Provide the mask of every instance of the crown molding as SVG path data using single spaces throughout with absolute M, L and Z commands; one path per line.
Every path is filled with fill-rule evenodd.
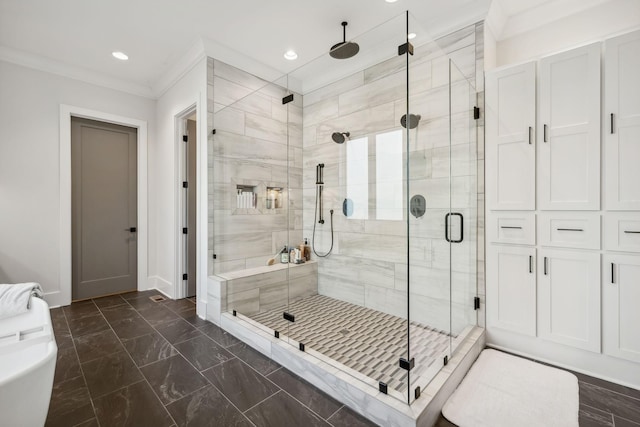
M 193 68 L 197 64 L 207 56 L 205 52 L 204 44 L 202 39 L 197 39 L 187 51 L 161 76 L 156 81 L 153 85 L 153 91 L 156 99 L 158 98 L 173 86 Z
M 526 10 L 522 12 L 508 17 L 500 34 L 494 33 L 498 40 L 503 40 L 536 29 L 553 22 L 595 7 L 612 0 L 555 0 L 546 2 L 538 6 Z M 498 3 L 500 0 L 494 0 L 493 3 Z
M 111 89 L 147 98 L 155 99 L 156 97 L 151 88 L 124 80 L 116 78 L 97 72 L 63 63 L 46 57 L 29 53 L 4 46 L 0 46 L 0 60 L 36 70 L 45 72 Z

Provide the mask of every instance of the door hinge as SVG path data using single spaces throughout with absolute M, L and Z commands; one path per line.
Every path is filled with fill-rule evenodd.
M 379 391 L 385 394 L 387 394 L 388 390 L 388 388 L 387 384 L 381 381 L 379 383 Z
M 403 369 L 409 371 L 414 368 L 415 363 L 415 359 L 413 358 L 412 358 L 409 360 L 408 360 L 404 358 L 400 358 L 399 362 L 399 366 Z
M 447 365 L 449 360 L 448 355 L 445 355 L 444 358 L 444 363 L 445 367 Z
M 182 233 L 184 234 L 188 234 L 188 229 L 187 227 L 183 227 L 182 229 Z
M 183 181 L 182 183 L 182 187 L 186 189 L 187 187 L 188 189 L 188 183 L 187 181 Z
M 304 352 L 305 350 L 305 344 L 303 343 L 299 343 L 299 347 L 300 351 Z
M 290 94 L 282 98 L 282 103 L 283 105 L 293 101 L 294 99 L 294 95 L 292 94 Z
M 274 329 L 274 334 L 275 338 L 279 338 L 280 336 L 280 335 L 279 331 L 275 330 Z
M 474 310 L 478 310 L 480 307 L 480 298 L 476 296 L 475 298 L 474 296 Z
M 188 142 L 188 135 L 183 135 L 182 140 L 183 138 L 183 142 Z
M 295 316 L 289 313 L 285 312 L 283 314 L 283 318 L 291 322 L 295 322 Z
M 217 259 L 217 254 L 213 254 L 212 257 L 213 259 Z
M 186 273 L 182 275 L 182 279 L 184 280 L 188 280 L 188 273 L 187 275 Z
M 408 42 L 398 46 L 398 56 L 401 56 L 407 53 L 411 55 L 415 54 L 414 53 L 414 49 L 412 44 Z
M 215 135 L 216 133 L 216 129 L 213 129 L 212 131 L 212 135 Z
M 415 393 L 415 399 L 418 399 L 420 397 L 421 393 L 421 388 L 419 385 L 417 388 L 416 386 Z
M 476 106 L 474 106 L 473 109 L 473 116 L 475 120 L 478 120 L 480 117 L 480 108 Z

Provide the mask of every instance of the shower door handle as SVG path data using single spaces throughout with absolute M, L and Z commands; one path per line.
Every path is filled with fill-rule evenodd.
M 450 212 L 445 215 L 445 239 L 450 243 L 461 243 L 463 240 L 463 227 L 464 229 L 463 222 L 464 224 L 463 218 L 463 214 L 455 212 Z M 449 233 L 449 218 L 452 216 L 456 216 L 460 218 L 460 238 L 457 240 L 450 238 Z

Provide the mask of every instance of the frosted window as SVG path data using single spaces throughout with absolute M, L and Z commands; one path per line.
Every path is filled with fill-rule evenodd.
M 399 130 L 376 135 L 376 219 L 381 220 L 403 220 L 403 179 L 402 175 L 403 167 L 403 144 L 402 131 Z
M 368 195 L 369 187 L 368 164 L 368 137 L 349 140 L 346 146 L 346 156 L 347 162 L 346 169 L 347 177 L 346 181 L 347 185 L 347 197 L 353 201 L 353 215 L 348 218 L 354 219 L 368 219 Z

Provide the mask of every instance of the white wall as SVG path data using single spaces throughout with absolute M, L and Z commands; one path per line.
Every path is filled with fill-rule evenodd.
M 149 147 L 153 147 L 155 131 L 155 101 L 59 76 L 0 61 L 0 283 L 35 281 L 43 285 L 48 301 L 51 305 L 60 305 L 59 294 L 61 284 L 59 280 L 60 211 L 59 200 L 59 134 L 60 104 L 64 104 L 137 119 L 147 122 Z
M 206 188 L 206 147 L 207 135 L 206 126 L 207 120 L 206 105 L 207 77 L 206 58 L 204 57 L 156 101 L 156 139 L 149 149 L 150 237 L 151 242 L 149 268 L 154 274 L 152 285 L 172 298 L 176 296 L 175 287 L 177 282 L 177 245 L 179 236 L 176 220 L 178 213 L 179 201 L 177 197 L 178 186 L 177 141 L 176 117 L 195 104 L 198 108 L 198 152 L 199 166 L 204 161 L 203 173 L 198 175 L 203 182 L 197 182 L 197 189 Z M 204 206 L 204 222 L 198 217 L 198 248 L 203 238 L 205 246 L 203 253 L 206 254 L 207 220 L 207 206 Z M 204 274 L 201 273 L 202 261 L 198 260 L 199 278 L 206 283 L 206 260 L 204 260 Z
M 632 30 L 640 27 L 640 2 L 636 0 L 612 0 L 597 6 L 555 21 L 533 30 L 503 40 L 499 40 L 497 44 L 497 57 L 496 66 L 518 63 L 592 42 L 602 40 L 608 37 Z

